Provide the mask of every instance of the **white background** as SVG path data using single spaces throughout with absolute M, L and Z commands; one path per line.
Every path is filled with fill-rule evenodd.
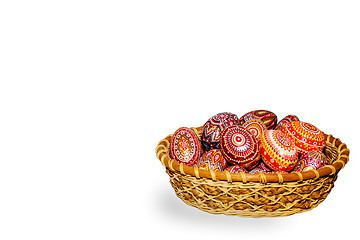
M 358 236 L 359 197 L 359 124 L 360 36 L 360 5 L 358 1 L 210 1 L 185 0 L 111 1 L 0 1 L 0 239 L 241 239 L 249 237 L 303 239 L 329 239 L 344 236 Z M 302 120 L 313 124 L 345 142 L 351 151 L 350 162 L 341 172 L 333 190 L 325 201 L 312 211 L 284 218 L 251 219 L 208 214 L 187 206 L 176 197 L 164 168 L 157 159 L 154 151 L 158 141 L 182 126 L 200 126 L 210 117 L 218 112 L 229 111 L 241 115 L 254 109 L 269 109 L 281 118 L 289 114 L 296 114 Z

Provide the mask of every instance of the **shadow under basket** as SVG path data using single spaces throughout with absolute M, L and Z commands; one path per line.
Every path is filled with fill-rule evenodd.
M 156 148 L 156 155 L 161 162 L 166 167 L 166 171 L 170 178 L 170 182 L 175 191 L 176 195 L 187 204 L 207 212 L 215 214 L 235 215 L 245 217 L 275 217 L 286 216 L 310 210 L 319 205 L 328 195 L 333 187 L 339 171 L 345 166 L 349 159 L 349 150 L 346 145 L 339 140 L 331 135 L 325 135 L 326 139 L 325 154 L 332 164 L 324 166 L 320 169 L 303 172 L 280 173 L 266 174 L 260 172 L 255 174 L 243 173 L 216 172 L 212 170 L 206 170 L 198 169 L 197 166 L 189 167 L 170 158 L 169 154 L 169 150 L 172 133 L 165 138 L 161 140 Z M 201 132 L 201 127 L 196 128 L 192 128 L 199 136 Z

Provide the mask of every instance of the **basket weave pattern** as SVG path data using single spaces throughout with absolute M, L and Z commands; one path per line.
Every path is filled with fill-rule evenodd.
M 327 177 L 316 180 L 308 180 L 301 183 L 295 182 L 291 182 L 286 184 L 270 183 L 264 185 L 252 182 L 248 183 L 237 182 L 229 183 L 222 181 L 213 182 L 213 180 L 205 179 L 200 179 L 187 175 L 183 175 L 175 172 L 167 171 L 170 176 L 170 181 L 175 191 L 177 196 L 189 205 L 210 213 L 220 213 L 228 215 L 237 215 L 247 217 L 270 217 L 285 216 L 306 211 L 315 207 L 325 199 L 333 187 L 336 176 Z
M 187 204 L 209 213 L 218 214 L 234 215 L 246 217 L 271 217 L 286 216 L 310 210 L 316 207 L 327 197 L 334 185 L 339 170 L 344 167 L 348 160 L 349 151 L 344 143 L 328 134 L 327 137 L 325 152 L 327 157 L 333 163 L 321 169 L 303 173 L 267 174 L 261 173 L 253 174 L 243 173 L 234 174 L 227 172 L 218 172 L 197 169 L 197 167 L 189 167 L 178 163 L 169 157 L 169 150 L 171 135 L 160 141 L 156 150 L 157 156 L 166 167 L 166 171 L 170 177 L 170 182 L 175 191 L 176 195 Z M 202 128 L 193 128 L 198 135 Z

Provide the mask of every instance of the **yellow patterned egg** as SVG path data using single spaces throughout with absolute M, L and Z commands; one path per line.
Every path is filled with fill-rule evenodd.
M 294 143 L 285 135 L 281 132 L 277 130 L 267 130 L 261 137 L 260 151 L 264 162 L 267 166 L 273 170 L 288 171 L 292 170 L 297 162 L 298 156 L 297 150 Z
M 281 133 L 282 132 L 294 142 L 300 154 L 304 154 L 308 152 L 314 151 L 322 151 L 325 146 L 325 137 L 322 131 L 313 125 L 302 121 L 293 121 L 287 123 L 280 128 Z

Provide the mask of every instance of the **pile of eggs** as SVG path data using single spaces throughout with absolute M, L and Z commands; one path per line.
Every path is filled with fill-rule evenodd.
M 252 173 L 262 172 L 265 173 L 282 173 L 294 171 L 303 172 L 313 169 L 318 169 L 330 163 L 323 152 L 325 145 L 325 137 L 322 131 L 313 125 L 299 120 L 298 116 L 292 115 L 285 116 L 281 121 L 277 122 L 277 117 L 273 112 L 265 110 L 256 110 L 248 113 L 239 118 L 235 114 L 227 112 L 220 113 L 215 115 L 206 121 L 199 136 L 190 128 L 182 127 L 175 131 L 172 137 L 170 147 L 170 157 L 181 163 L 190 166 L 197 166 L 199 169 L 219 171 L 228 171 L 231 173 L 237 173 L 241 172 Z

